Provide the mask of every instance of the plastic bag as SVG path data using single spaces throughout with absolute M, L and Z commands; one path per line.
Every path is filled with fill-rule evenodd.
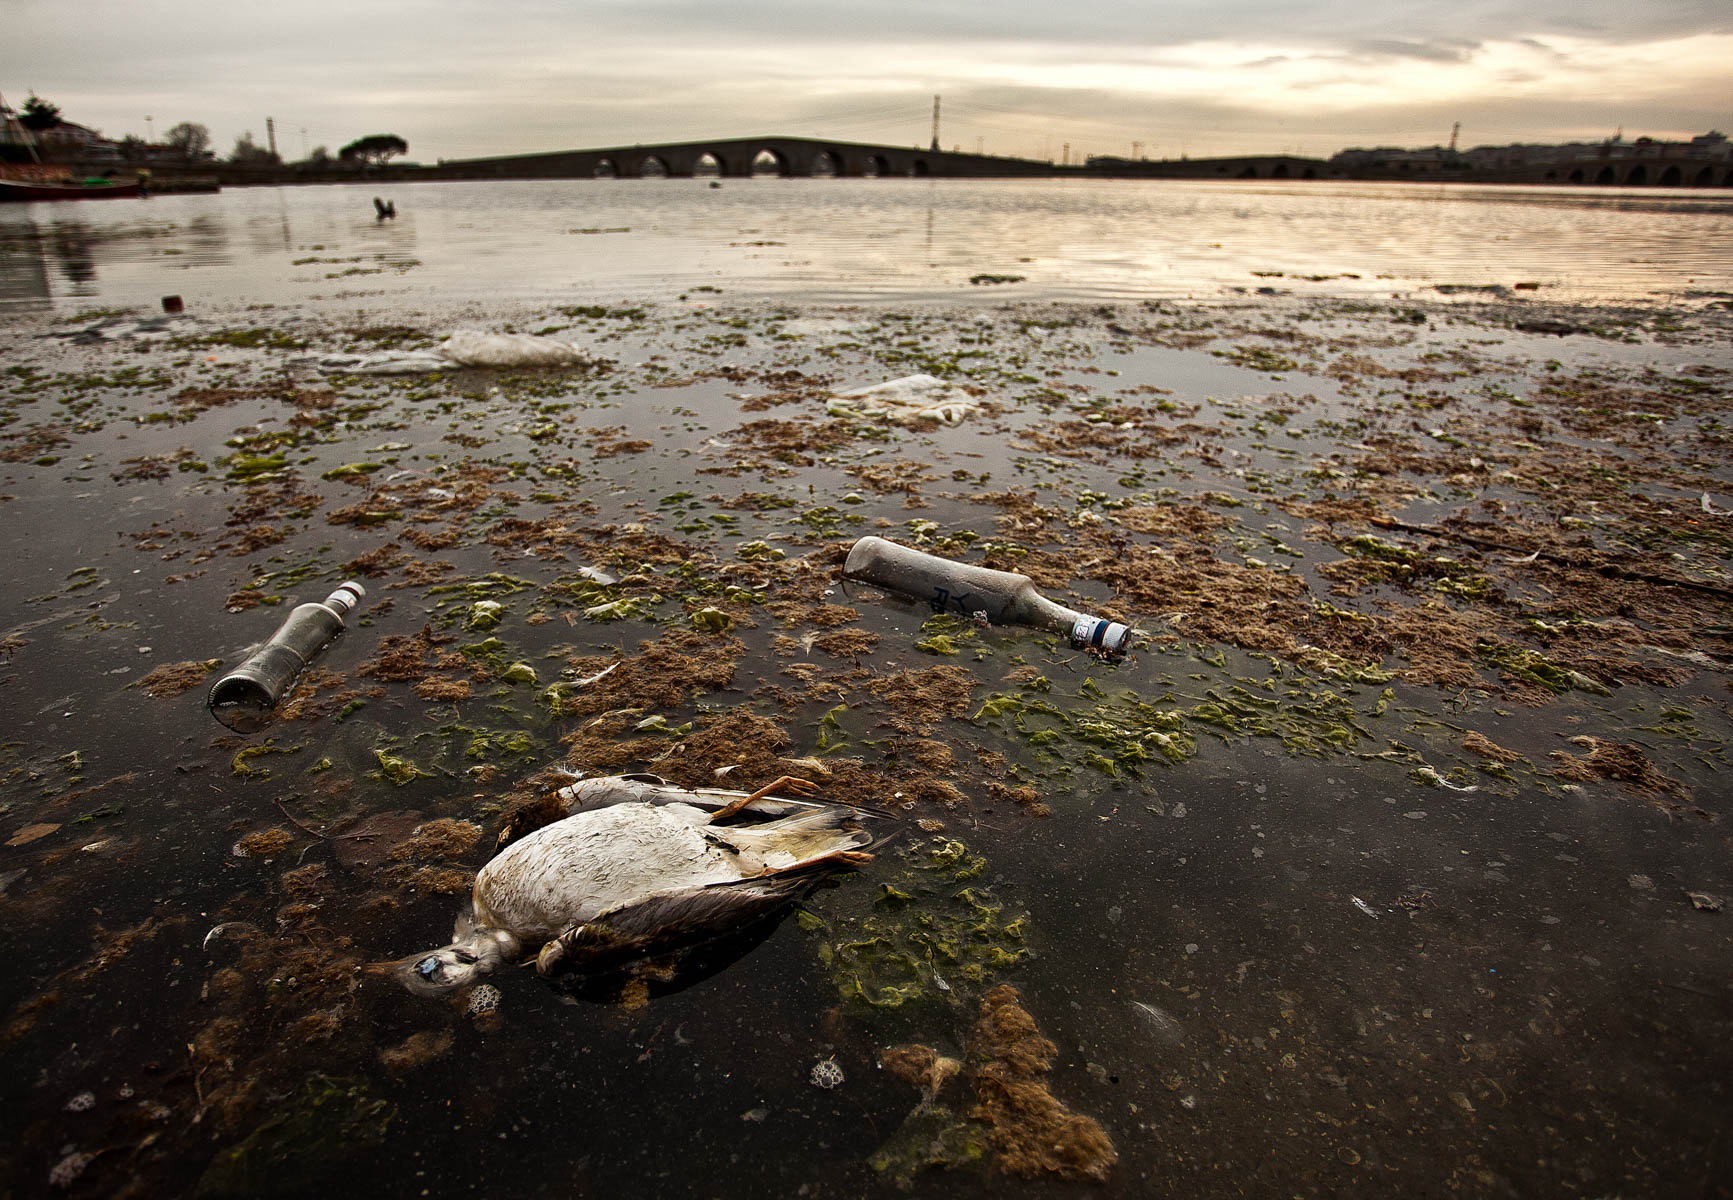
M 573 345 L 550 338 L 521 334 L 492 333 L 476 330 L 460 330 L 450 335 L 440 346 L 440 353 L 452 361 L 466 366 L 485 367 L 515 367 L 591 365 L 593 361 Z
M 833 415 L 867 417 L 901 423 L 923 420 L 937 420 L 946 424 L 958 424 L 981 405 L 964 390 L 927 374 L 917 374 L 866 387 L 835 393 L 826 406 Z

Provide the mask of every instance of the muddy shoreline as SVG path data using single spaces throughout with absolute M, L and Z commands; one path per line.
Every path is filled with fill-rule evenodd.
M 341 304 L 4 318 L 0 491 L 12 561 L 0 617 L 0 684 L 9 702 L 0 865 L 15 963 L 0 1005 L 15 1135 L 0 1161 L 12 1190 L 114 1195 L 287 1193 L 339 1179 L 452 1196 L 505 1182 L 539 1196 L 651 1179 L 671 1194 L 934 1192 L 1052 1194 L 1081 1179 L 1103 1193 L 1723 1193 L 1732 990 L 1725 788 L 1733 659 L 1733 309 L 1713 295 L 1673 308 L 1575 308 L 1469 293 L 1434 303 L 1245 295 L 1227 302 L 811 307 L 694 294 L 655 303 L 359 310 Z M 407 996 L 365 966 L 438 944 L 502 825 L 544 819 L 553 764 L 591 773 L 648 769 L 685 785 L 754 788 L 789 772 L 906 822 L 897 846 L 734 954 L 555 989 L 519 970 L 448 1006 Z M 979 627 L 840 580 L 847 545 L 866 532 L 1031 576 L 1047 595 L 1137 625 L 1136 653 L 1107 662 L 1030 629 Z M 260 735 L 235 736 L 204 714 L 201 691 L 288 611 L 352 575 L 370 597 Z M 461 326 L 540 335 L 577 345 L 591 366 L 371 376 L 320 369 L 321 355 L 430 350 Z M 923 372 L 979 405 L 957 422 L 890 423 L 837 406 L 834 393 Z M 656 1140 L 656 1120 L 678 1121 L 678 1155 Z

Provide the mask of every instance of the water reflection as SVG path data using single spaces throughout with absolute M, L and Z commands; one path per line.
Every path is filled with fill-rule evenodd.
M 56 224 L 52 232 L 52 247 L 62 273 L 73 286 L 74 294 L 85 295 L 92 294 L 96 273 L 89 232 L 82 224 L 69 222 Z
M 342 300 L 346 286 L 422 297 L 658 296 L 702 285 L 826 301 L 930 297 L 1112 299 L 1207 297 L 1268 286 L 1311 295 L 1383 296 L 1440 285 L 1539 283 L 1541 300 L 1642 301 L 1674 293 L 1733 290 L 1733 201 L 1686 193 L 1363 184 L 1337 184 L 829 179 L 821 186 L 766 178 L 638 179 L 603 187 L 581 180 L 398 185 L 392 192 L 401 220 L 374 221 L 370 189 L 336 186 L 236 190 L 80 207 L 76 218 L 38 224 L 47 207 L 0 214 L 5 304 L 42 300 L 37 272 L 44 257 L 54 278 L 48 293 L 124 304 L 150 301 L 169 284 L 206 302 Z M 979 273 L 1023 276 L 1015 286 L 968 287 Z
M 40 233 L 33 221 L 27 221 L 16 227 L 0 231 L 0 306 L 17 310 L 39 310 L 51 307 L 51 292 L 47 257 Z

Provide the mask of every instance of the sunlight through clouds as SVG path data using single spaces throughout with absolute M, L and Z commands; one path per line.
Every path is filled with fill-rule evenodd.
M 209 6 L 174 0 L 144 6 L 89 0 L 76 27 L 57 3 L 16 0 L 8 44 L 0 49 L 0 87 L 15 104 L 32 89 L 111 137 L 144 133 L 144 116 L 207 123 L 219 150 L 269 117 L 320 145 L 387 128 L 408 140 L 412 158 L 456 157 L 773 132 L 906 144 L 928 140 L 932 94 L 944 95 L 944 142 L 1033 158 L 1058 154 L 1062 145 L 1123 154 L 1133 141 L 1195 156 L 1292 150 L 1321 156 L 1363 141 L 1434 144 L 1460 119 L 1466 141 L 1560 141 L 1623 127 L 1629 134 L 1681 139 L 1729 123 L 1725 64 L 1733 59 L 1733 37 L 1723 6 L 1676 0 L 1632 9 L 1603 0 L 1521 5 L 1485 0 L 1450 9 L 1399 0 L 1311 7 L 1254 0 L 1095 5 L 1079 13 L 1008 0 L 988 16 L 965 7 L 892 2 L 869 6 L 748 0 L 728 8 L 686 0 L 580 6 L 543 2 L 488 7 L 456 0 L 309 0 L 295 7 Z

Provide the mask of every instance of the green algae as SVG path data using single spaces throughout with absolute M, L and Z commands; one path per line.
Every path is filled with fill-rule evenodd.
M 254 765 L 254 760 L 271 755 L 285 755 L 299 752 L 303 747 L 299 746 L 284 747 L 276 745 L 273 739 L 268 739 L 265 743 L 255 746 L 247 747 L 237 752 L 232 759 L 232 774 L 242 778 L 267 779 L 271 777 L 269 769 Z
M 839 715 L 848 711 L 849 705 L 839 704 L 826 712 L 820 719 L 815 744 L 815 752 L 820 755 L 834 753 L 847 744 L 846 734 L 839 719 Z
M 394 785 L 401 787 L 418 778 L 433 778 L 435 773 L 422 768 L 406 757 L 394 754 L 384 748 L 375 748 L 373 753 L 380 767 L 379 775 Z
M 929 1170 L 952 1170 L 980 1163 L 988 1151 L 987 1128 L 979 1122 L 966 1120 L 946 1106 L 924 1101 L 906 1117 L 897 1130 L 866 1159 L 868 1165 L 900 1190 L 908 1191 L 913 1188 L 916 1177 Z
M 383 464 L 371 462 L 352 462 L 340 465 L 322 473 L 321 478 L 330 481 L 346 478 L 364 477 L 384 468 Z
M 531 581 L 499 572 L 489 572 L 474 578 L 440 584 L 428 589 L 428 596 L 439 598 L 441 605 L 451 600 L 477 602 L 536 588 L 537 584 Z
M 653 607 L 663 599 L 659 593 L 649 596 L 628 596 L 593 605 L 584 609 L 583 614 L 586 619 L 603 623 L 622 620 L 654 621 L 656 615 Z
M 1538 651 L 1504 642 L 1484 641 L 1476 644 L 1476 652 L 1483 662 L 1497 669 L 1505 676 L 1547 690 L 1556 696 L 1575 690 L 1605 696 L 1611 696 L 1611 690 L 1596 680 L 1582 673 L 1555 663 Z
M 1263 347 L 1235 347 L 1225 351 L 1211 351 L 1212 355 L 1228 361 L 1239 367 L 1266 373 L 1283 373 L 1297 370 L 1300 366 L 1299 362 Z
M 736 556 L 747 562 L 769 562 L 779 560 L 786 557 L 786 551 L 772 546 L 760 539 L 744 543 L 736 547 Z
M 1115 779 L 1123 774 L 1140 775 L 1145 764 L 1182 762 L 1197 754 L 1197 743 L 1182 712 L 1148 703 L 1128 688 L 1108 696 L 1088 679 L 1079 692 L 1093 691 L 1101 699 L 1066 709 L 1042 696 L 1052 685 L 1045 677 L 1035 677 L 1017 693 L 992 692 L 972 717 L 977 724 L 1001 728 L 1021 738 L 1033 751 L 1037 765 L 1065 773 L 1083 764 Z
M 280 453 L 263 455 L 249 454 L 236 454 L 220 460 L 228 467 L 226 478 L 233 483 L 249 483 L 263 481 L 285 473 L 289 469 L 286 457 Z
M 1085 767 L 1112 778 L 1141 776 L 1146 766 L 1182 763 L 1199 753 L 1198 736 L 1207 732 L 1228 743 L 1263 737 L 1279 740 L 1290 755 L 1325 758 L 1353 752 L 1375 735 L 1364 722 L 1384 715 L 1396 698 L 1389 687 L 1370 695 L 1356 683 L 1382 684 L 1391 677 L 1377 668 L 1361 667 L 1320 651 L 1333 676 L 1301 670 L 1289 663 L 1267 658 L 1270 674 L 1263 678 L 1219 678 L 1229 674 L 1226 652 L 1218 646 L 1162 649 L 1210 665 L 1221 673 L 1190 673 L 1191 686 L 1151 699 L 1130 688 L 1104 690 L 1092 676 L 1084 678 L 1073 695 L 1054 695 L 1052 679 L 1038 674 L 1021 681 L 1015 690 L 995 690 L 981 702 L 971 720 L 1021 741 L 1028 748 L 1036 773 L 1064 775 Z
M 294 1196 L 317 1192 L 329 1181 L 332 1164 L 360 1159 L 381 1143 L 397 1112 L 394 1104 L 373 1096 L 367 1080 L 326 1076 L 316 1072 L 305 1077 L 300 1088 L 239 1143 L 217 1153 L 199 1181 L 195 1194 L 207 1197 Z
M 1368 534 L 1355 536 L 1337 541 L 1338 548 L 1364 564 L 1367 571 L 1376 578 L 1390 582 L 1411 582 L 1430 579 L 1430 589 L 1473 603 L 1481 603 L 1496 598 L 1498 591 L 1490 579 L 1459 561 L 1445 556 L 1433 555 Z
M 482 600 L 474 603 L 469 608 L 465 622 L 466 628 L 473 631 L 488 631 L 500 625 L 503 606 L 496 601 Z
M 441 732 L 452 731 L 469 734 L 469 741 L 463 753 L 465 758 L 486 761 L 516 758 L 528 754 L 535 746 L 536 740 L 532 734 L 523 730 L 468 730 L 461 727 L 444 727 Z
M 925 636 L 913 644 L 915 649 L 925 653 L 941 656 L 959 656 L 978 638 L 978 630 L 973 621 L 952 613 L 937 613 L 923 622 L 920 631 Z
M 1005 907 L 986 886 L 971 883 L 986 874 L 987 862 L 954 839 L 936 838 L 900 852 L 900 870 L 882 882 L 871 902 L 862 909 L 856 892 L 855 907 L 820 915 L 803 909 L 799 923 L 820 938 L 818 956 L 846 1005 L 872 1010 L 927 1004 L 958 1005 L 1028 955 L 1026 917 L 1006 915 Z
M 706 632 L 719 634 L 729 632 L 735 625 L 734 619 L 728 614 L 712 606 L 706 606 L 691 613 L 691 621 L 694 626 Z

